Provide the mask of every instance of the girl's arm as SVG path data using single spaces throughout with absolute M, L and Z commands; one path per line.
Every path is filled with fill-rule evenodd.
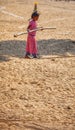
M 27 32 L 29 32 L 30 26 L 30 24 L 27 28 Z
M 41 29 L 42 32 L 43 28 L 44 27 L 37 27 L 37 29 Z
M 31 25 L 30 25 L 26 28 L 29 29 Z

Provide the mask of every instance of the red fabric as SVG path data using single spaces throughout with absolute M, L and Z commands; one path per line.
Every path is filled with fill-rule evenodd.
M 35 39 L 36 31 L 34 32 L 28 33 L 27 41 L 26 48 L 26 53 L 35 54 L 37 54 L 37 43 Z M 29 23 L 29 29 L 32 30 L 37 28 L 37 26 L 36 21 L 31 20 Z
M 37 43 L 35 39 L 35 36 L 29 35 L 28 35 L 26 48 L 26 52 L 30 53 L 31 54 L 37 54 Z

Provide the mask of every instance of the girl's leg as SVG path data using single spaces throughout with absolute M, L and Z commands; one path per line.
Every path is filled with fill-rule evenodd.
M 32 45 L 32 39 L 30 35 L 28 35 L 26 47 L 26 53 L 25 58 L 29 58 L 32 59 L 33 58 L 32 53 L 33 46 Z
M 26 49 L 26 56 L 30 55 L 29 43 L 29 35 L 27 38 Z
M 33 37 L 33 49 L 32 53 L 35 58 L 37 54 L 37 43 L 35 37 Z
M 26 52 L 26 58 L 28 55 L 32 55 L 34 58 L 38 58 L 36 57 L 37 53 L 37 43 L 35 39 L 35 36 L 29 35 L 27 39 Z
M 30 55 L 30 53 L 28 52 L 26 52 L 26 56 Z

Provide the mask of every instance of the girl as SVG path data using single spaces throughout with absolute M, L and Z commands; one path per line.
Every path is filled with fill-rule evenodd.
M 28 32 L 27 42 L 26 47 L 26 53 L 25 58 L 37 58 L 37 43 L 35 39 L 36 33 L 36 31 L 32 32 Z M 34 12 L 33 14 L 32 12 L 30 23 L 29 21 L 29 26 L 27 27 L 27 31 L 32 30 L 37 28 L 37 23 L 36 22 L 39 18 L 39 13 L 38 12 Z

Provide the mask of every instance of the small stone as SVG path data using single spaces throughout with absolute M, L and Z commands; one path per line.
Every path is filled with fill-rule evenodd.
M 69 107 L 68 105 L 67 109 L 71 109 L 70 105 Z
M 50 59 L 53 61 L 55 61 L 55 59 Z

